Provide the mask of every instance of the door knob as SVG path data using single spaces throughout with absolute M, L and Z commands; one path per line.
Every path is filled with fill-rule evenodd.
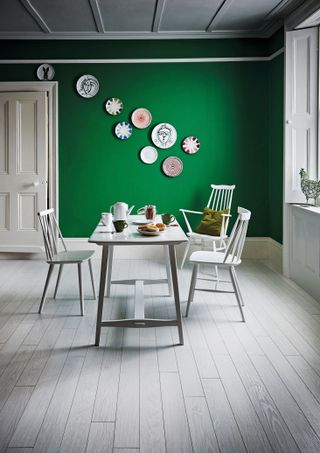
M 38 182 L 40 181 L 36 181 L 32 183 L 33 188 L 34 187 L 38 187 L 40 183 Z

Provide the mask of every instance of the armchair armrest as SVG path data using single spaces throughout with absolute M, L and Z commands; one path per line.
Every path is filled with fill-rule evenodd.
M 221 214 L 222 217 L 229 217 L 229 218 L 233 216 L 230 214 Z
M 199 211 L 188 210 L 184 209 L 179 209 L 179 211 L 183 213 L 187 212 L 188 213 L 199 214 L 203 214 L 203 212 Z
M 182 214 L 184 219 L 189 233 L 192 233 L 192 228 L 188 220 L 186 213 L 191 214 L 202 215 L 203 213 L 204 212 L 190 210 L 184 209 L 179 209 L 179 210 Z

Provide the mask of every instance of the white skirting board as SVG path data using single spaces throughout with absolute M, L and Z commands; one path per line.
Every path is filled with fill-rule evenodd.
M 246 241 L 243 254 L 243 259 L 256 259 L 263 260 L 275 270 L 281 273 L 282 269 L 282 245 L 269 237 L 248 237 Z M 114 258 L 119 259 L 163 259 L 163 246 L 152 246 L 148 247 L 142 246 L 122 246 L 115 248 Z M 94 244 L 88 243 L 88 238 L 64 238 L 68 249 L 71 250 L 83 249 L 96 251 L 94 258 L 100 258 L 101 254 L 101 247 Z M 0 253 L 0 259 L 43 259 L 43 254 L 11 253 Z M 176 247 L 178 263 L 182 258 L 185 245 L 182 244 Z M 193 246 L 190 251 L 196 250 L 198 246 Z

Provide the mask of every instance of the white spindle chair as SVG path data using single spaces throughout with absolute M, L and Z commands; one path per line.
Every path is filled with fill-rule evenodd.
M 241 263 L 241 257 L 247 231 L 249 221 L 251 216 L 251 212 L 244 208 L 238 207 L 238 216 L 231 233 L 228 242 L 225 252 L 203 251 L 198 251 L 191 254 L 190 258 L 190 262 L 194 264 L 191 281 L 187 306 L 186 313 L 188 317 L 191 302 L 193 301 L 195 290 L 225 293 L 235 293 L 242 319 L 242 321 L 245 321 L 242 307 L 244 304 L 242 296 L 240 291 L 239 282 L 236 274 L 235 267 Z M 233 291 L 226 291 L 215 288 L 216 289 L 207 289 L 195 288 L 196 284 L 198 269 L 200 264 L 209 264 L 221 268 L 228 269 L 233 287 Z
M 222 214 L 222 223 L 220 236 L 213 236 L 204 234 L 200 234 L 193 231 L 188 218 L 189 214 L 201 216 L 204 212 L 183 209 L 179 209 L 185 220 L 188 231 L 187 234 L 189 240 L 186 246 L 181 265 L 181 269 L 183 268 L 190 246 L 198 240 L 200 240 L 204 247 L 205 242 L 212 241 L 213 249 L 215 251 L 225 249 L 225 241 L 227 238 L 227 232 L 232 202 L 233 192 L 236 185 L 219 185 L 211 184 L 211 193 L 207 205 L 210 209 L 217 210 L 229 210 L 229 214 Z
M 42 230 L 47 261 L 49 268 L 43 292 L 39 309 L 39 313 L 42 312 L 45 302 L 46 294 L 52 274 L 55 265 L 59 265 L 59 270 L 53 298 L 56 298 L 57 293 L 64 264 L 77 264 L 78 268 L 79 291 L 80 295 L 80 308 L 81 316 L 84 316 L 84 307 L 82 281 L 82 270 L 81 266 L 83 262 L 88 261 L 94 300 L 96 298 L 91 258 L 95 251 L 90 250 L 68 251 L 64 240 L 54 214 L 54 209 L 43 210 L 37 213 Z M 58 241 L 60 237 L 63 248 L 63 251 L 58 251 Z

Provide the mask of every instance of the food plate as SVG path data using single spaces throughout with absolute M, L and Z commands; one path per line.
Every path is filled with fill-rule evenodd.
M 141 235 L 148 236 L 157 236 L 161 234 L 162 232 L 163 231 L 158 231 L 152 232 L 150 231 L 140 230 L 138 227 L 137 230 Z
M 140 152 L 140 158 L 142 161 L 143 162 L 147 164 L 152 164 L 156 161 L 158 157 L 158 153 L 156 149 L 154 147 L 150 146 L 145 146 Z
M 105 108 L 108 114 L 115 116 L 116 115 L 120 114 L 123 109 L 123 103 L 120 99 L 116 98 L 108 98 L 105 104 Z
M 197 138 L 193 136 L 189 136 L 183 140 L 182 147 L 185 152 L 189 154 L 193 154 L 200 150 L 200 142 Z
M 99 89 L 99 83 L 97 79 L 92 75 L 87 74 L 82 76 L 78 79 L 76 86 L 77 91 L 79 95 L 85 98 L 91 98 L 95 96 L 98 93 Z
M 131 120 L 133 124 L 136 128 L 143 129 L 149 126 L 152 120 L 152 116 L 149 110 L 148 110 L 144 108 L 138 108 L 132 113 Z
M 165 123 L 160 123 L 153 128 L 151 136 L 153 142 L 157 147 L 162 149 L 166 149 L 172 146 L 173 146 L 177 139 L 177 133 L 175 128 L 171 124 Z
M 126 122 L 120 122 L 116 124 L 115 129 L 115 134 L 119 139 L 124 140 L 129 139 L 132 134 L 132 127 L 130 123 Z
M 165 175 L 170 177 L 174 177 L 179 176 L 183 169 L 183 164 L 181 160 L 178 158 L 174 156 L 170 156 L 163 161 L 162 165 L 162 169 Z

